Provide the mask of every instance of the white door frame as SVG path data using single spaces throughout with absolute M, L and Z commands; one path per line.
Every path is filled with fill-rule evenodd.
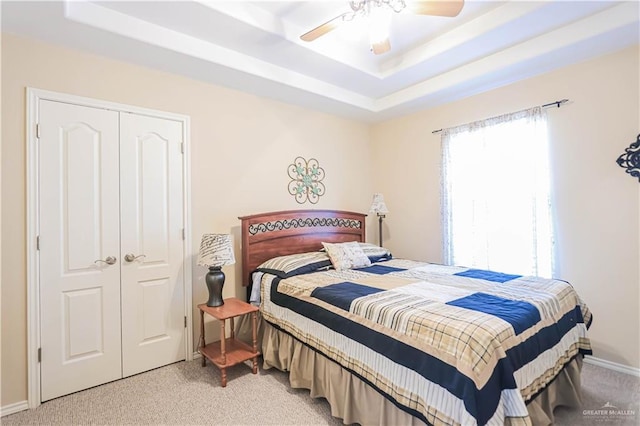
M 37 408 L 41 403 L 40 380 L 40 364 L 38 360 L 38 351 L 40 347 L 40 283 L 38 271 L 39 257 L 37 243 L 39 216 L 38 168 L 37 127 L 39 115 L 39 100 L 47 100 L 61 102 L 84 106 L 138 114 L 174 120 L 183 123 L 183 141 L 184 145 L 183 166 L 183 202 L 185 237 L 183 267 L 183 275 L 185 304 L 184 308 L 187 321 L 185 341 L 185 355 L 187 362 L 193 359 L 192 279 L 190 169 L 190 120 L 188 116 L 66 94 L 27 87 L 26 92 L 27 98 L 26 109 L 27 173 L 27 331 L 27 376 L 28 408 Z

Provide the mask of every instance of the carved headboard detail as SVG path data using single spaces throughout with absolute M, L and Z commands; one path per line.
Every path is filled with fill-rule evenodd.
M 249 216 L 240 217 L 242 234 L 242 283 L 244 287 L 250 285 L 250 274 L 263 262 L 274 257 L 297 253 L 320 250 L 323 242 L 330 242 L 365 241 L 365 222 L 366 214 L 345 211 L 331 210 L 290 210 L 257 214 Z

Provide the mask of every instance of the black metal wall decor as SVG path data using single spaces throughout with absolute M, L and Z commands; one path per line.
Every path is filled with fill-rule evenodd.
M 631 143 L 629 147 L 625 149 L 625 151 L 617 160 L 617 164 L 622 167 L 625 168 L 627 173 L 636 178 L 640 181 L 640 133 L 635 142 Z
M 292 179 L 289 183 L 288 187 L 289 193 L 295 197 L 296 202 L 302 204 L 308 201 L 313 204 L 316 204 L 321 196 L 325 194 L 325 187 L 322 181 L 325 176 L 325 172 L 319 165 L 318 160 L 311 158 L 308 161 L 301 157 L 297 157 L 292 164 L 288 165 L 288 176 Z

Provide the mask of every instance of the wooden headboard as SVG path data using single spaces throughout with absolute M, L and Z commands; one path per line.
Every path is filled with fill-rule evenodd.
M 365 214 L 353 212 L 332 210 L 292 210 L 288 211 L 271 212 L 240 217 L 242 234 L 242 286 L 250 286 L 250 274 L 263 262 L 274 257 L 291 254 L 318 250 L 322 248 L 322 242 L 343 242 L 354 241 L 365 242 Z

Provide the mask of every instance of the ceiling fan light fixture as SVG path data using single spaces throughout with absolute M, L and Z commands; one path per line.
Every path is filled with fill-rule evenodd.
M 406 9 L 413 14 L 449 17 L 454 17 L 459 14 L 464 4 L 464 0 L 446 0 L 412 1 L 409 5 L 403 0 L 349 0 L 351 11 L 346 12 L 316 27 L 300 36 L 303 41 L 310 42 L 339 27 L 345 23 L 353 21 L 368 21 L 368 26 L 371 50 L 376 54 L 380 54 L 390 50 L 389 34 L 392 12 L 399 13 Z M 355 30 L 355 25 L 351 25 L 351 31 Z
M 347 21 L 352 20 L 356 15 L 365 16 L 369 16 L 376 11 L 383 10 L 399 13 L 406 8 L 406 2 L 403 0 L 353 0 L 349 2 L 352 12 L 343 15 L 343 20 Z
M 355 18 L 347 22 L 338 30 L 340 35 L 344 40 L 352 42 L 356 42 L 362 39 L 364 35 L 368 34 L 369 26 L 368 20 L 363 17 L 355 17 Z
M 392 15 L 392 11 L 390 9 L 377 7 L 370 11 L 368 16 L 369 28 L 369 36 L 371 44 L 379 43 L 389 39 L 389 35 Z

